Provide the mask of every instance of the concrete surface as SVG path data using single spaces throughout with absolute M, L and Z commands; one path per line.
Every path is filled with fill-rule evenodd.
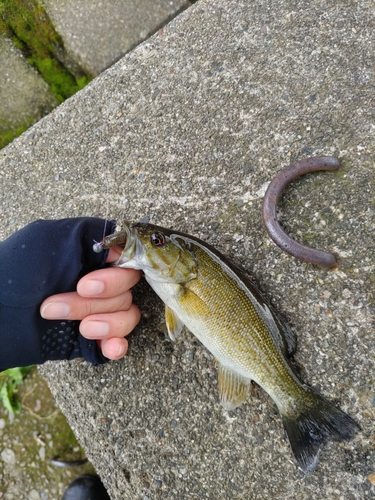
M 65 47 L 87 72 L 95 76 L 110 66 L 137 45 L 146 39 L 158 29 L 191 4 L 188 0 L 108 0 L 97 2 L 82 0 L 41 0 L 56 29 L 63 38 Z
M 190 6 L 189 0 L 107 0 L 103 2 L 94 2 L 82 0 L 43 0 L 42 2 L 56 29 L 62 37 L 66 51 L 62 50 L 59 56 L 71 73 L 80 76 L 83 68 L 89 75 L 96 75 L 113 64 L 127 52 L 140 43 L 184 9 Z M 0 131 L 13 130 L 20 126 L 26 127 L 50 112 L 58 103 L 54 95 L 37 71 L 29 65 L 22 55 L 10 41 L 0 36 L 0 97 L 1 101 L 0 112 Z
M 375 471 L 374 304 L 374 90 L 374 10 L 370 1 L 276 0 L 272 1 L 201 0 L 0 152 L 1 237 L 8 235 L 36 217 L 55 218 L 82 215 L 104 215 L 108 187 L 110 216 L 136 220 L 148 214 L 153 222 L 197 234 L 246 267 L 278 309 L 288 318 L 300 341 L 297 358 L 304 368 L 304 378 L 358 420 L 363 430 L 351 443 L 332 443 L 322 452 L 316 473 L 303 477 L 296 468 L 273 402 L 261 389 L 255 390 L 241 407 L 229 414 L 219 406 L 215 366 L 211 355 L 187 332 L 172 345 L 163 335 L 161 304 L 142 283 L 135 292 L 135 299 L 141 306 L 144 319 L 131 338 L 130 351 L 125 360 L 99 367 L 77 362 L 50 363 L 41 368 L 56 398 L 114 500 L 167 498 L 176 499 L 366 499 L 374 496 L 374 487 L 367 477 Z M 261 222 L 261 202 L 264 189 L 275 173 L 295 159 L 320 154 L 339 156 L 344 168 L 337 174 L 319 173 L 298 180 L 286 191 L 280 206 L 280 217 L 286 230 L 300 241 L 336 252 L 340 257 L 339 271 L 322 271 L 282 253 L 268 238 Z
M 57 105 L 56 99 L 46 83 L 34 68 L 29 65 L 20 51 L 15 48 L 10 40 L 0 35 L 0 100 L 1 104 L 0 109 L 0 131 L 16 128 L 29 122 L 36 121 L 49 112 Z

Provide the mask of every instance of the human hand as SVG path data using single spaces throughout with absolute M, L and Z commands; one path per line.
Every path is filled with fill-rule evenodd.
M 130 333 L 140 320 L 140 311 L 132 302 L 132 296 L 130 289 L 140 280 L 140 271 L 112 267 L 95 270 L 81 278 L 77 285 L 77 291 L 53 295 L 44 300 L 40 308 L 41 317 L 50 320 L 82 320 L 79 327 L 81 335 L 90 340 L 96 340 L 104 356 L 112 360 L 119 359 L 125 355 L 128 347 L 128 341 L 123 337 Z M 117 246 L 110 249 L 107 259 L 107 263 L 115 261 L 121 254 L 122 248 Z

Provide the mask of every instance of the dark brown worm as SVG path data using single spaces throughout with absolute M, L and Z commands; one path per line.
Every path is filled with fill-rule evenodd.
M 282 249 L 286 252 L 304 261 L 318 265 L 327 268 L 332 269 L 337 267 L 337 262 L 335 256 L 330 253 L 312 248 L 298 243 L 287 235 L 281 227 L 277 219 L 276 212 L 276 207 L 279 200 L 286 185 L 296 178 L 307 173 L 322 170 L 334 171 L 339 169 L 340 165 L 336 158 L 328 156 L 320 156 L 301 160 L 292 164 L 279 172 L 271 182 L 264 197 L 262 210 L 263 220 L 268 233 L 272 240 Z

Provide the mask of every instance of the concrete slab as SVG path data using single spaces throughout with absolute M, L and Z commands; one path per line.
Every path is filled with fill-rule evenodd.
M 104 215 L 108 185 L 110 217 L 137 219 L 148 214 L 154 222 L 199 235 L 248 268 L 278 309 L 286 315 L 299 338 L 298 361 L 305 367 L 305 378 L 359 421 L 363 431 L 350 443 L 330 445 L 322 452 L 317 472 L 303 477 L 294 464 L 275 406 L 265 393 L 257 389 L 240 408 L 228 414 L 219 406 L 214 360 L 188 332 L 172 345 L 159 328 L 163 313 L 161 304 L 142 283 L 135 292 L 135 299 L 141 306 L 144 320 L 131 337 L 130 352 L 123 361 L 96 368 L 83 363 L 50 363 L 42 369 L 60 406 L 114 499 L 243 499 L 286 498 L 302 500 L 329 498 L 360 500 L 373 497 L 374 487 L 366 477 L 375 471 L 374 398 L 374 207 L 375 193 L 374 172 L 374 13 L 371 1 L 345 2 L 309 0 L 286 0 L 242 2 L 237 0 L 201 0 L 149 40 L 136 49 L 0 152 L 1 237 L 5 237 L 36 217 L 55 218 L 82 215 Z M 317 174 L 301 179 L 287 190 L 280 206 L 283 225 L 296 239 L 340 254 L 340 270 L 333 272 L 321 271 L 282 253 L 269 239 L 261 223 L 261 201 L 265 186 L 280 168 L 295 159 L 318 154 L 337 155 L 344 166 L 339 174 Z
M 17 128 L 22 125 L 27 126 L 36 121 L 50 111 L 57 105 L 57 101 L 46 83 L 40 76 L 35 69 L 28 64 L 21 52 L 14 47 L 11 41 L 0 35 L 0 67 L 2 68 L 0 72 L 0 131 Z
M 66 48 L 87 72 L 95 76 L 110 66 L 137 45 L 146 39 L 158 29 L 191 4 L 188 0 L 107 0 L 103 2 L 88 2 L 84 0 L 42 0 L 42 3 L 53 22 L 55 27 L 62 37 Z

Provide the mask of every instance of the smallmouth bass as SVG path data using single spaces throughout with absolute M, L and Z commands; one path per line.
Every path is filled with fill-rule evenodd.
M 192 236 L 147 223 L 125 224 L 124 230 L 106 237 L 103 241 L 104 249 L 119 244 L 125 248 L 114 265 L 118 267 L 139 269 L 143 271 L 147 281 L 165 304 L 165 317 L 169 335 L 174 341 L 185 325 L 216 358 L 218 365 L 218 382 L 221 405 L 230 411 L 242 403 L 247 394 L 252 380 L 262 387 L 276 403 L 298 464 L 304 472 L 308 473 L 315 469 L 321 448 L 329 440 L 345 441 L 351 439 L 360 428 L 352 418 L 324 398 L 313 389 L 300 381 L 286 360 L 294 353 L 296 346 L 294 337 L 286 323 L 277 314 L 243 273 L 212 246 Z

